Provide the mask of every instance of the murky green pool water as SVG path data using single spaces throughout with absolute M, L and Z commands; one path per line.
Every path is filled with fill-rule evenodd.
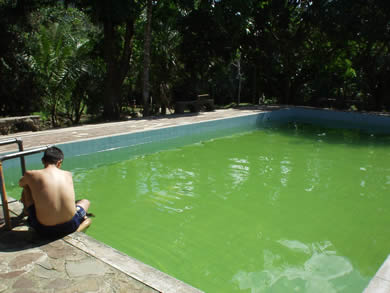
M 362 292 L 390 251 L 390 137 L 373 135 L 347 130 L 335 130 L 292 124 L 283 129 L 259 130 L 129 159 L 122 162 L 87 170 L 74 170 L 75 187 L 79 198 L 86 197 L 92 201 L 91 211 L 97 215 L 87 234 L 156 268 L 207 292 Z

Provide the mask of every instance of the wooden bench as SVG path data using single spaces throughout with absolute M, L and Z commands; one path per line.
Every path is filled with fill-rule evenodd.
M 187 108 L 190 112 L 194 113 L 199 112 L 202 108 L 206 111 L 213 111 L 214 109 L 214 100 L 212 99 L 206 98 L 210 96 L 207 94 L 203 94 L 205 95 L 199 95 L 197 100 L 189 101 L 177 101 L 175 104 L 175 114 L 183 114 Z
M 39 130 L 40 124 L 40 116 L 38 115 L 32 115 L 28 116 L 11 117 L 5 118 L 0 118 L 0 134 L 2 135 L 6 135 L 13 132 L 22 131 L 35 131 Z

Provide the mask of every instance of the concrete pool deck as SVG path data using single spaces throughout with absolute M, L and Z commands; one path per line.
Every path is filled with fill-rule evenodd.
M 1 228 L 4 217 L 0 208 L 0 292 L 115 292 L 201 292 L 184 283 L 156 270 L 97 241 L 82 233 L 76 233 L 54 241 L 49 241 L 38 238 L 17 216 L 21 213 L 21 205 L 17 202 L 9 203 L 14 228 L 9 232 Z M 64 143 L 135 132 L 143 131 L 213 120 L 243 116 L 278 109 L 282 107 L 255 107 L 249 108 L 219 110 L 194 114 L 175 115 L 100 124 L 94 124 L 36 132 L 25 132 L 4 136 L 0 136 L 0 140 L 17 137 L 22 139 L 25 150 L 40 146 Z M 390 259 L 388 258 L 366 289 L 364 293 L 381 292 L 390 292 Z M 0 146 L 0 153 L 16 151 L 16 145 Z
M 102 123 L 98 124 L 89 124 L 65 128 L 48 130 L 36 132 L 21 132 L 9 135 L 1 135 L 0 140 L 18 137 L 23 140 L 24 149 L 29 149 L 34 147 L 80 141 L 90 139 L 136 132 L 151 130 L 168 127 L 186 125 L 195 123 L 220 119 L 238 117 L 270 110 L 279 109 L 282 107 L 274 107 L 259 107 L 221 110 L 217 110 L 210 112 L 201 112 L 194 114 L 172 115 L 154 117 L 142 119 L 133 119 L 126 121 Z M 18 150 L 16 145 L 8 145 L 4 146 L 0 146 L 0 154 L 6 152 Z

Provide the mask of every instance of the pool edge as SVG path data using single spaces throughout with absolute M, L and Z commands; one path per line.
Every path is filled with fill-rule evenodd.
M 379 269 L 375 275 L 370 281 L 368 285 L 363 292 L 364 293 L 383 293 L 390 292 L 390 255 L 388 255 L 388 256 Z
M 81 232 L 77 232 L 62 238 L 67 243 L 75 247 L 114 268 L 124 273 L 134 279 L 157 291 L 171 293 L 180 292 L 199 293 L 204 292 L 184 282 L 158 270 L 107 245 Z

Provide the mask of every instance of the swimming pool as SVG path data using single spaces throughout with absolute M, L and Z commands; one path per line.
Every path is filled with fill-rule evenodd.
M 372 146 L 381 136 L 371 132 L 385 129 L 378 126 L 376 121 L 363 124 L 369 127 L 367 136 L 355 131 L 341 131 L 344 141 L 340 141 L 340 134 L 328 129 L 316 128 L 314 132 L 309 132 L 302 124 L 290 123 L 288 128 L 277 127 L 280 122 L 296 121 L 289 112 L 270 115 L 253 115 L 234 121 L 213 121 L 204 133 L 200 126 L 184 129 L 183 134 L 192 132 L 199 137 L 177 135 L 182 129 L 171 130 L 165 129 L 165 133 L 139 134 L 136 141 L 141 142 L 130 148 L 119 145 L 121 139 L 113 138 L 114 143 L 99 146 L 98 155 L 86 156 L 80 155 L 64 167 L 73 169 L 77 190 L 95 196 L 99 191 L 102 197 L 112 196 L 108 201 L 96 202 L 96 209 L 99 215 L 94 226 L 88 233 L 99 239 L 98 234 L 104 234 L 104 241 L 124 251 L 130 246 L 128 253 L 208 292 L 243 290 L 265 290 L 262 286 L 272 284 L 272 292 L 285 292 L 286 287 L 301 290 L 319 284 L 324 288 L 337 290 L 347 284 L 355 291 L 365 286 L 382 261 L 384 251 L 372 250 L 379 260 L 372 261 L 372 254 L 368 253 L 372 239 L 382 243 L 387 237 L 369 238 L 362 249 L 350 244 L 360 242 L 360 226 L 353 225 L 358 216 L 370 212 L 353 205 L 353 198 L 334 197 L 334 194 L 343 195 L 343 185 L 346 172 L 345 165 L 349 165 L 353 176 L 364 176 L 372 171 L 373 165 L 383 163 L 379 173 L 388 172 L 385 159 L 388 147 L 385 136 L 379 143 L 380 147 Z M 386 186 L 386 182 L 359 177 L 357 187 L 364 190 L 370 185 Z M 317 195 L 317 189 L 327 189 L 319 184 L 323 178 L 326 185 L 341 179 L 334 191 L 330 190 Z M 228 273 L 214 275 L 221 269 L 218 264 L 225 261 L 238 264 L 238 268 L 227 268 Z M 264 197 L 260 202 L 244 185 L 249 181 Z M 359 193 L 358 202 L 365 198 L 364 207 L 378 209 L 369 203 L 379 200 Z M 106 210 L 115 211 L 110 213 L 119 229 L 114 231 L 104 216 Z M 341 163 L 336 170 L 315 172 L 317 165 L 325 164 L 325 171 L 331 164 Z M 125 193 L 119 190 L 123 177 L 131 180 Z M 373 148 L 377 153 L 366 156 L 354 152 L 362 149 L 366 145 L 368 154 Z M 206 281 L 190 280 L 195 268 Z M 341 156 L 334 163 L 328 162 L 342 146 Z M 290 177 L 305 178 L 302 186 L 291 181 Z M 298 146 L 299 159 L 293 159 L 292 146 Z M 239 247 L 248 243 L 252 248 L 248 255 Z M 186 242 L 189 246 L 190 252 L 186 257 L 181 249 Z M 298 207 L 292 208 L 294 203 L 300 196 L 304 199 Z M 132 238 L 123 240 L 113 239 L 129 233 Z M 340 226 L 351 227 L 354 233 L 346 233 Z M 96 166 L 94 170 L 79 167 L 83 164 Z M 259 127 L 272 126 L 273 130 L 254 130 Z M 320 145 L 330 145 L 330 150 L 321 151 Z M 217 189 L 212 188 L 218 180 L 224 182 Z M 226 138 L 208 140 L 216 133 L 218 137 L 231 136 Z M 373 222 L 357 221 L 371 228 Z M 180 230 L 173 232 L 169 228 L 180 225 Z M 369 162 L 373 157 L 380 158 L 375 164 Z M 181 272 L 172 272 L 172 268 L 182 267 Z M 387 199 L 380 194 L 383 208 Z M 164 256 L 174 262 L 164 264 Z M 249 153 L 236 153 L 240 149 L 249 150 Z M 249 214 L 262 220 L 247 219 Z M 149 251 L 158 251 L 163 257 L 157 256 Z M 197 214 L 189 215 L 194 209 L 197 205 Z M 343 148 L 349 144 L 353 145 L 352 150 Z M 345 217 L 342 225 L 337 216 Z M 188 161 L 191 156 L 198 159 L 193 162 Z M 163 243 L 169 243 L 170 249 L 163 247 Z M 307 234 L 306 230 L 313 231 L 315 236 Z M 167 151 L 155 153 L 161 147 Z M 385 209 L 376 213 L 388 214 Z M 187 145 L 181 149 L 177 149 L 177 145 Z M 123 162 L 123 155 L 131 159 Z M 119 214 L 124 216 L 121 220 L 115 217 Z M 93 191 L 90 186 L 96 186 L 98 191 Z M 248 170 L 258 170 L 254 175 Z M 157 143 L 150 142 L 157 136 Z M 321 153 L 328 153 L 324 160 Z M 348 161 L 340 161 L 345 157 L 349 157 Z M 114 162 L 107 163 L 111 156 Z M 249 199 L 244 202 L 239 196 Z M 377 234 L 384 228 L 378 227 Z M 206 156 L 208 152 L 212 154 L 211 158 Z M 124 210 L 125 205 L 132 208 Z M 182 153 L 183 149 L 191 154 Z M 199 139 L 205 143 L 196 143 Z M 168 233 L 168 240 L 163 238 Z M 114 148 L 118 151 L 107 151 Z

